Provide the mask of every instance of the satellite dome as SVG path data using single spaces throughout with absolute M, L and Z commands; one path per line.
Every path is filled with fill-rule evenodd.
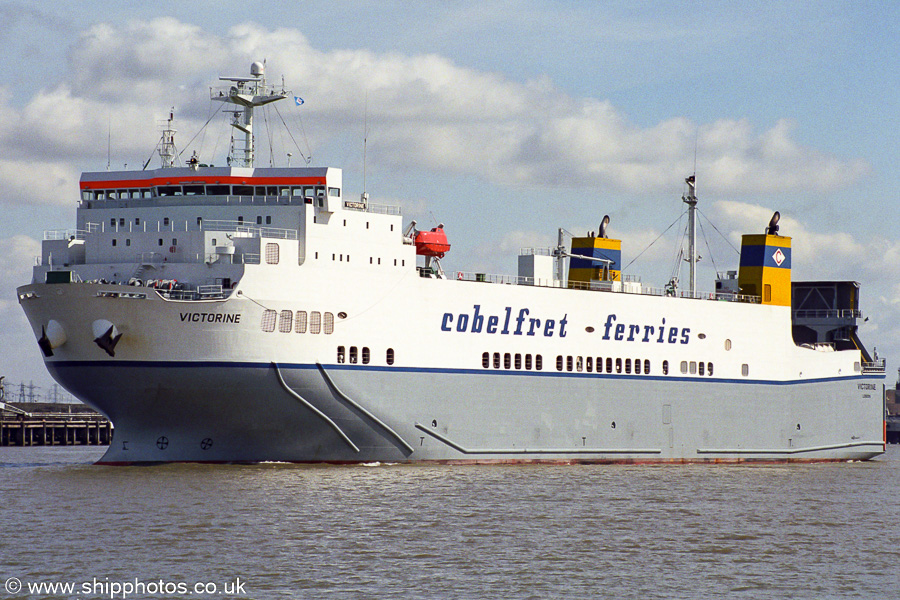
M 265 71 L 265 67 L 263 63 L 257 61 L 257 62 L 252 63 L 250 69 L 251 75 L 256 77 L 263 76 Z

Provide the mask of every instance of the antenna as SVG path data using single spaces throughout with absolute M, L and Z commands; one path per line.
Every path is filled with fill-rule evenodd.
M 107 171 L 111 170 L 110 169 L 111 163 L 111 114 L 108 113 L 108 141 L 107 164 Z
M 364 178 L 364 194 L 367 194 L 367 136 L 368 132 L 367 119 L 367 99 L 368 93 L 367 90 L 365 95 L 364 114 L 364 154 L 363 158 Z

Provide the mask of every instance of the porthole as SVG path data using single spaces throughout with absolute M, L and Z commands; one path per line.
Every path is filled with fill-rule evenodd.
M 704 333 L 699 333 L 698 336 L 699 339 L 706 339 L 706 334 Z
M 590 326 L 589 326 L 585 328 L 585 331 L 589 333 L 593 333 L 595 331 L 594 327 Z

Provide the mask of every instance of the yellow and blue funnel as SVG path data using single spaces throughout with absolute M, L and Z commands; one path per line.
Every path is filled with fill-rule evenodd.
M 763 234 L 749 234 L 742 236 L 742 245 L 740 258 L 739 285 L 742 294 L 759 297 L 762 304 L 785 306 L 791 306 L 791 237 Z
M 598 237 L 573 237 L 571 249 L 572 256 L 569 269 L 569 280 L 571 288 L 573 282 L 586 283 L 601 281 L 621 281 L 621 240 Z M 576 258 L 576 256 L 586 256 L 603 260 L 598 261 Z

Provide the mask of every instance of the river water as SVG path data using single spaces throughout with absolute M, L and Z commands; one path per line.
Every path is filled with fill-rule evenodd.
M 532 598 L 900 598 L 900 448 L 893 446 L 879 459 L 864 463 L 765 465 L 420 466 L 170 465 L 147 467 L 103 467 L 90 464 L 103 453 L 102 447 L 0 448 L 0 598 L 425 598 L 429 599 Z M 51 593 L 39 584 L 73 585 Z

